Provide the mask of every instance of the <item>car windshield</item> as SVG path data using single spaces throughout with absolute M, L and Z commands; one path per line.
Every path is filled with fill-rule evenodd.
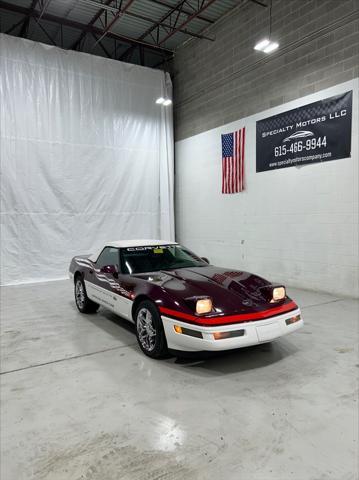
M 121 269 L 123 273 L 133 274 L 163 270 L 169 270 L 190 267 L 200 267 L 208 265 L 205 261 L 188 250 L 178 245 L 163 245 L 159 246 L 132 247 L 121 249 Z

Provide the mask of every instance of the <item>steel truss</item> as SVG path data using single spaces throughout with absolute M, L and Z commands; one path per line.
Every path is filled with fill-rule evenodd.
M 93 51 L 96 46 L 100 47 L 107 57 L 122 60 L 130 61 L 136 51 L 141 64 L 146 64 L 146 52 L 162 56 L 162 62 L 155 61 L 156 66 L 173 57 L 173 50 L 165 46 L 166 42 L 174 35 L 179 33 L 185 36 L 203 40 L 214 41 L 213 37 L 192 30 L 187 26 L 195 17 L 203 22 L 203 30 L 214 22 L 203 14 L 207 8 L 217 0 L 196 0 L 196 4 L 187 0 L 178 0 L 174 5 L 170 5 L 166 0 L 151 0 L 155 3 L 167 9 L 163 15 L 158 20 L 146 15 L 133 12 L 130 8 L 137 0 L 76 0 L 82 3 L 97 8 L 97 12 L 87 24 L 72 20 L 68 17 L 62 17 L 51 14 L 46 10 L 51 0 L 32 0 L 29 8 L 8 2 L 0 0 L 0 8 L 24 16 L 8 29 L 5 33 L 12 33 L 19 28 L 18 36 L 28 38 L 30 22 L 32 19 L 52 44 L 65 48 L 75 50 L 84 50 L 86 44 L 86 51 Z M 148 28 L 137 38 L 132 38 L 118 33 L 119 29 L 115 28 L 124 16 L 128 16 L 148 22 Z M 79 31 L 79 35 L 70 45 L 64 46 L 64 38 L 63 27 L 70 27 Z M 59 25 L 60 29 L 55 35 L 50 35 L 47 27 L 48 22 Z M 112 50 L 103 41 L 106 37 L 114 40 Z

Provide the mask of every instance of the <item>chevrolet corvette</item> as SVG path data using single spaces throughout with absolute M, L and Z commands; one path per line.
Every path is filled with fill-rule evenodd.
M 139 346 L 145 354 L 153 358 L 163 357 L 168 351 L 177 352 L 215 351 L 232 349 L 269 342 L 298 329 L 303 325 L 300 309 L 287 295 L 284 285 L 274 284 L 252 273 L 213 266 L 208 261 L 175 242 L 152 240 L 131 240 L 106 243 L 97 254 L 75 256 L 70 263 L 69 275 L 74 284 L 75 303 L 81 313 L 95 313 L 100 305 L 134 323 Z

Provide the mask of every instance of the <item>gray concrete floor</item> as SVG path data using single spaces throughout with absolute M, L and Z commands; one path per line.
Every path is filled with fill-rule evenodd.
M 97 315 L 85 316 L 78 313 L 74 304 L 70 282 L 57 282 L 2 288 L 1 377 L 2 417 L 1 422 L 2 480 L 42 479 L 61 480 L 227 479 L 244 480 L 346 480 L 358 478 L 357 454 L 358 450 L 358 301 L 294 289 L 289 293 L 301 306 L 306 325 L 302 330 L 268 345 L 248 348 L 198 361 L 171 359 L 156 361 L 145 357 L 138 349 L 132 326 L 102 308 Z

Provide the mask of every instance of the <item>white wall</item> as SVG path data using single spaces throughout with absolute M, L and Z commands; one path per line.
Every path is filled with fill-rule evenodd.
M 172 238 L 174 234 L 173 203 L 173 148 L 172 111 L 155 105 L 155 99 L 164 94 L 169 78 L 161 71 L 137 66 L 72 51 L 67 51 L 7 35 L 0 35 L 0 126 L 1 186 L 1 282 L 5 284 L 54 279 L 66 276 L 71 256 L 90 253 L 107 241 L 130 238 Z
M 175 146 L 176 239 L 203 256 L 208 256 L 213 264 L 252 271 L 273 281 L 283 282 L 287 285 L 318 290 L 340 295 L 358 296 L 358 83 L 356 79 L 313 94 L 178 142 Z M 256 173 L 255 147 L 256 141 L 256 121 L 302 105 L 342 93 L 353 88 L 352 157 L 348 158 L 310 165 Z M 226 133 L 246 126 L 246 149 L 245 160 L 246 192 L 230 195 L 221 195 L 221 133 Z

